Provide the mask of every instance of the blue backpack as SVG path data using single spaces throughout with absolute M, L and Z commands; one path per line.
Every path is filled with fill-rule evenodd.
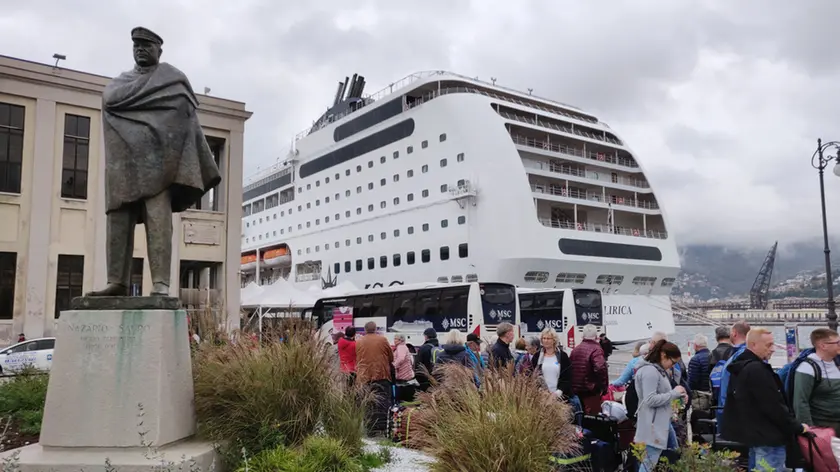
M 815 348 L 809 348 L 800 352 L 796 359 L 782 367 L 777 373 L 782 382 L 786 395 L 792 395 L 794 374 L 801 362 L 808 362 L 813 365 L 813 361 L 806 357 L 815 352 Z M 818 367 L 815 369 L 816 375 L 815 381 L 818 382 L 821 380 L 821 371 Z
M 727 362 L 726 360 L 719 360 L 710 371 L 710 380 L 713 396 L 716 401 L 719 397 L 719 393 L 721 388 L 722 379 L 723 375 Z

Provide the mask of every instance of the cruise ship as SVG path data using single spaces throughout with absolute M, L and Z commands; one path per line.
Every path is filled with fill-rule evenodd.
M 242 229 L 242 282 L 266 285 L 283 277 L 300 289 L 349 281 L 359 288 L 385 286 L 397 283 L 496 281 L 536 288 L 587 287 L 602 290 L 607 336 L 617 343 L 647 338 L 655 331 L 675 331 L 669 295 L 680 267 L 676 243 L 668 231 L 665 215 L 638 159 L 618 134 L 592 114 L 562 103 L 443 70 L 413 74 L 371 95 L 364 95 L 365 77 L 355 75 L 339 83 L 332 105 L 312 126 L 295 137 L 288 155 L 245 182 Z

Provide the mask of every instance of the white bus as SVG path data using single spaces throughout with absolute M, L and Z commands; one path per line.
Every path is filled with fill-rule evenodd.
M 598 329 L 599 334 L 604 331 L 601 291 L 594 289 L 538 289 L 518 288 L 517 292 L 520 310 L 519 327 L 523 336 L 537 336 L 546 327 L 554 328 L 562 337 L 562 341 L 566 349 L 572 349 L 581 342 L 582 327 L 587 324 L 595 325 Z
M 364 325 L 371 320 L 377 324 L 378 330 L 392 342 L 395 334 L 405 334 L 408 347 L 418 347 L 424 343 L 423 331 L 431 327 L 440 335 L 456 328 L 465 333 L 474 333 L 487 340 L 501 322 L 507 322 L 518 326 L 518 303 L 515 286 L 510 284 L 471 282 L 467 283 L 442 283 L 399 285 L 353 292 L 339 297 L 324 298 L 317 301 L 312 312 L 312 318 L 319 330 L 321 337 L 329 340 L 334 331 L 343 331 L 348 326 L 354 326 L 360 334 L 364 333 Z

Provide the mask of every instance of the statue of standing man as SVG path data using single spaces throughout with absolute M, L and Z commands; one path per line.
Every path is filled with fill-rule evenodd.
M 107 225 L 107 288 L 86 294 L 91 297 L 129 296 L 135 225 L 140 222 L 146 226 L 147 252 L 153 286 L 151 296 L 169 296 L 172 249 L 172 213 L 186 210 L 200 200 L 205 193 L 222 181 L 219 170 L 198 120 L 198 101 L 186 76 L 178 69 L 160 61 L 163 39 L 146 28 L 138 27 L 131 31 L 135 67 L 112 80 L 103 91 L 102 111 L 105 152 L 105 190 Z

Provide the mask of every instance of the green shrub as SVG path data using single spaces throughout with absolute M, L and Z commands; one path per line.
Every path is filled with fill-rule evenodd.
M 667 472 L 730 472 L 734 470 L 740 470 L 737 466 L 738 453 L 731 451 L 711 451 L 710 446 L 706 444 L 693 443 L 680 449 L 680 460 L 672 464 L 662 457 L 656 467 L 656 471 Z M 645 444 L 633 444 L 633 454 L 640 462 L 644 460 L 646 453 Z
M 431 388 L 429 392 L 419 394 L 419 407 L 412 415 L 408 445 L 420 448 L 435 457 L 436 462 L 432 467 L 435 471 L 485 472 L 489 471 L 526 472 L 551 471 L 553 467 L 549 460 L 551 453 L 573 453 L 579 448 L 573 423 L 571 408 L 539 385 L 541 380 L 533 376 L 521 375 L 514 377 L 508 372 L 489 369 L 482 374 L 480 390 L 475 387 L 472 370 L 455 365 L 447 365 L 443 368 L 443 381 Z
M 21 433 L 32 435 L 39 435 L 42 421 L 48 383 L 48 376 L 29 368 L 25 368 L 9 381 L 0 385 L 0 416 L 9 417 L 17 424 Z
M 292 336 L 279 343 L 265 342 L 261 345 L 242 340 L 236 344 L 218 345 L 201 345 L 194 358 L 195 405 L 200 435 L 208 439 L 229 444 L 222 452 L 229 459 L 240 459 L 242 447 L 251 455 L 280 445 L 297 446 L 323 426 L 327 433 L 343 441 L 350 452 L 357 455 L 361 449 L 363 409 L 358 406 L 355 392 L 348 390 L 337 369 L 333 353 L 316 339 L 305 336 Z
M 272 449 L 267 449 L 262 451 L 251 459 L 244 461 L 237 470 L 237 472 L 298 472 L 298 456 L 296 451 L 288 449 L 283 446 L 279 446 Z
M 301 448 L 300 459 L 299 472 L 363 472 L 363 468 L 359 462 L 353 457 L 352 453 L 342 441 L 333 438 L 320 436 L 311 436 L 305 440 Z

